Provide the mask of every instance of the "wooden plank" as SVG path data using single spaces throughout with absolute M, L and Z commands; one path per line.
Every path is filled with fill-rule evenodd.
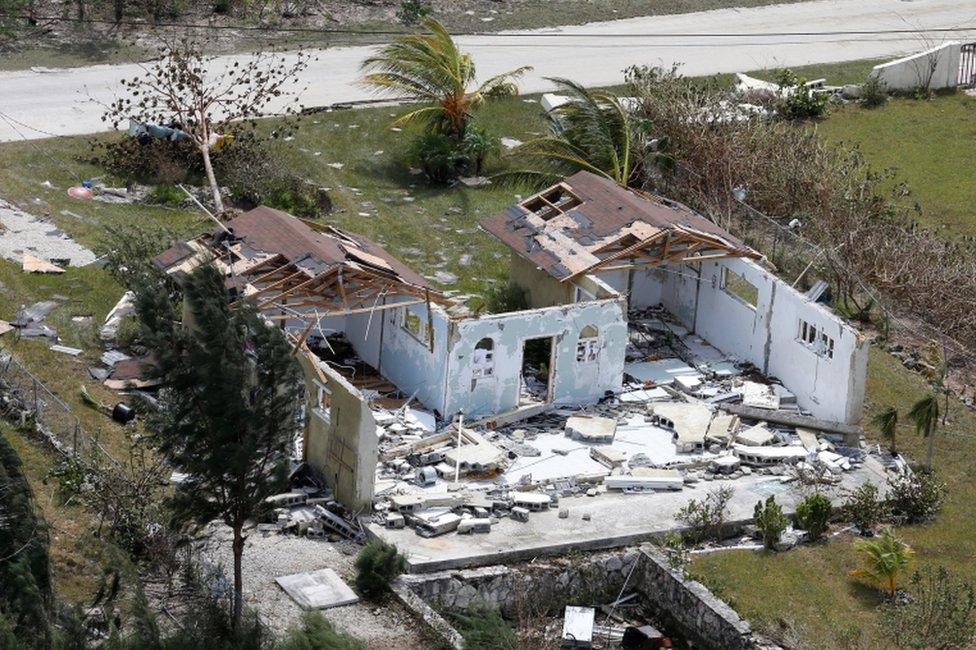
M 424 303 L 424 299 L 415 300 L 355 309 L 343 310 L 337 310 L 313 315 L 317 318 L 325 318 L 333 316 L 348 315 L 352 315 L 374 311 L 384 311 L 390 309 L 410 306 Z M 264 316 L 265 319 L 273 321 L 287 320 L 294 318 L 299 318 L 312 317 L 313 313 L 306 316 L 300 316 L 288 314 L 276 315 Z

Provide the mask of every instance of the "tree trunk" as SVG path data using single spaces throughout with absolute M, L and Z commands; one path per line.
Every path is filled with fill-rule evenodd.
M 934 437 L 934 427 L 931 422 L 928 427 L 928 437 L 927 460 L 928 469 L 931 471 L 933 468 L 933 459 Z
M 210 157 L 210 148 L 209 144 L 203 144 L 200 148 L 204 163 L 207 178 L 211 188 L 213 196 L 215 209 L 218 213 L 224 212 L 224 207 L 220 193 L 220 190 L 215 177 Z
M 113 4 L 114 8 L 114 19 L 117 24 L 123 20 L 124 16 L 125 0 L 114 0 Z
M 245 538 L 242 533 L 243 524 L 239 524 L 233 528 L 234 584 L 233 617 L 233 626 L 235 630 L 239 630 L 241 620 L 243 611 L 243 590 L 242 567 L 242 558 Z

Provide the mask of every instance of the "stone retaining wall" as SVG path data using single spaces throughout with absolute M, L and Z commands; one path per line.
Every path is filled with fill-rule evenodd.
M 561 558 L 511 567 L 499 566 L 402 576 L 401 580 L 423 599 L 443 611 L 460 611 L 479 606 L 497 609 L 506 617 L 515 617 L 521 614 L 538 615 L 542 614 L 561 615 L 565 605 L 612 601 L 617 595 L 630 575 L 630 590 L 637 590 L 636 579 L 640 571 L 634 568 L 640 554 L 634 548 L 620 551 L 577 558 Z
M 591 605 L 613 601 L 620 593 L 640 592 L 641 603 L 657 621 L 701 647 L 740 650 L 757 648 L 761 643 L 753 636 L 749 623 L 699 582 L 687 580 L 670 567 L 663 552 L 652 546 L 633 548 L 584 556 L 558 558 L 512 566 L 497 566 L 423 574 L 402 575 L 399 579 L 399 590 L 419 598 L 421 607 L 412 606 L 401 593 L 401 599 L 428 622 L 432 613 L 440 626 L 447 625 L 447 630 L 437 630 L 452 645 L 456 644 L 456 633 L 434 610 L 445 612 L 463 611 L 480 606 L 498 610 L 507 618 L 546 615 L 560 617 L 566 605 Z
M 678 572 L 671 568 L 663 552 L 654 547 L 646 546 L 640 549 L 641 560 L 639 567 L 640 579 L 636 582 L 644 597 L 643 604 L 665 624 L 682 632 L 689 639 L 704 646 L 732 650 L 748 649 L 757 647 L 757 641 L 753 636 L 749 623 L 743 619 L 728 605 L 699 582 L 687 580 Z

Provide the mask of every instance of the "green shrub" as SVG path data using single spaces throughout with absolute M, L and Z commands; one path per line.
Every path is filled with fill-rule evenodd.
M 466 650 L 515 650 L 519 645 L 513 629 L 502 617 L 496 609 L 480 608 L 471 608 L 466 614 L 453 614 L 451 617 L 458 631 L 464 637 Z
M 929 520 L 937 514 L 946 498 L 948 493 L 948 487 L 946 483 L 939 480 L 935 473 L 930 471 L 920 471 L 910 475 L 889 480 L 889 488 L 888 499 L 893 515 L 900 524 L 915 524 Z
M 281 210 L 302 218 L 310 219 L 319 217 L 331 211 L 332 207 L 331 199 L 326 191 L 282 170 L 263 170 L 246 174 L 247 180 L 241 178 L 244 174 L 234 173 L 232 177 L 234 182 L 231 188 L 235 205 L 243 209 L 249 209 L 259 205 L 263 205 Z
M 429 0 L 402 0 L 396 14 L 398 20 L 401 24 L 409 26 L 418 24 L 431 14 L 431 8 L 429 4 Z
M 385 594 L 393 580 L 406 570 L 406 558 L 392 545 L 379 540 L 373 540 L 360 551 L 355 563 L 357 574 L 355 580 L 355 586 L 362 595 L 368 598 L 376 598 Z
M 888 506 L 880 497 L 878 487 L 872 483 L 863 483 L 850 493 L 842 508 L 843 516 L 857 528 L 862 535 L 871 534 L 876 526 L 888 519 L 890 512 Z
M 438 132 L 425 133 L 415 140 L 410 151 L 409 157 L 412 163 L 420 167 L 431 182 L 445 183 L 461 175 L 480 175 L 484 170 L 487 157 L 500 149 L 499 139 L 475 124 L 469 124 L 460 142 L 446 134 Z
M 480 175 L 484 168 L 485 162 L 489 155 L 496 153 L 500 147 L 500 140 L 478 125 L 470 124 L 467 129 L 460 145 L 460 153 L 463 160 L 464 172 L 474 175 Z
M 861 95 L 859 100 L 861 105 L 867 108 L 875 108 L 884 105 L 888 99 L 888 93 L 884 81 L 875 75 L 871 75 L 861 87 Z
M 788 120 L 802 120 L 819 118 L 826 114 L 829 97 L 828 93 L 818 93 L 805 86 L 806 80 L 797 76 L 792 70 L 784 69 L 778 74 L 777 83 L 785 90 L 784 97 L 776 104 L 779 115 Z
M 141 331 L 141 326 L 139 321 L 135 316 L 129 315 L 124 317 L 120 320 L 115 340 L 116 347 L 120 350 L 128 353 L 132 351 L 134 346 L 138 343 Z
M 827 530 L 832 510 L 830 498 L 818 492 L 805 497 L 796 507 L 796 521 L 798 526 L 807 532 L 811 540 L 818 540 Z
M 365 646 L 361 641 L 349 635 L 336 631 L 319 611 L 307 612 L 303 615 L 300 627 L 294 626 L 290 628 L 280 642 L 275 645 L 275 650 L 362 650 Z
M 457 173 L 465 158 L 455 140 L 445 134 L 439 133 L 427 133 L 420 136 L 414 141 L 410 154 L 411 161 L 420 167 L 431 182 L 444 183 L 456 177 Z
M 976 590 L 971 583 L 954 578 L 945 567 L 913 573 L 906 588 L 911 596 L 904 602 L 889 603 L 883 607 L 879 628 L 895 648 L 972 648 L 976 642 Z
M 166 205 L 176 207 L 181 206 L 188 197 L 182 190 L 171 183 L 162 183 L 152 187 L 146 198 L 148 203 Z
M 152 258 L 167 248 L 176 239 L 175 232 L 151 222 L 145 223 L 131 223 L 109 224 L 103 226 L 94 250 L 100 256 L 105 258 L 104 268 L 117 282 L 128 289 L 133 289 L 142 280 L 159 272 L 152 262 Z
M 725 522 L 728 515 L 728 504 L 731 499 L 733 492 L 732 488 L 725 486 L 709 490 L 705 498 L 700 501 L 692 499 L 677 512 L 676 519 L 689 527 L 684 534 L 685 539 L 691 544 L 695 544 L 708 538 L 721 539 L 724 535 Z
M 529 306 L 527 292 L 522 286 L 512 283 L 501 285 L 495 285 L 488 290 L 486 298 L 485 307 L 488 312 L 495 314 L 526 310 Z
M 788 519 L 783 513 L 782 508 L 775 501 L 774 496 L 769 496 L 765 503 L 760 500 L 756 505 L 754 511 L 755 524 L 762 533 L 765 548 L 772 550 L 780 539 L 788 524 Z

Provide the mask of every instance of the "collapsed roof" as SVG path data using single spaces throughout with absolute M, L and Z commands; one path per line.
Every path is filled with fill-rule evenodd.
M 561 182 L 481 222 L 482 228 L 502 241 L 519 254 L 560 281 L 566 282 L 586 273 L 611 271 L 667 263 L 688 263 L 727 257 L 763 258 L 760 254 L 726 231 L 684 205 L 661 197 L 629 189 L 589 172 L 581 171 Z
M 270 319 L 288 319 L 299 314 L 325 316 L 383 309 L 380 299 L 411 298 L 417 302 L 451 303 L 446 297 L 431 288 L 422 277 L 369 239 L 325 225 L 299 219 L 287 213 L 261 205 L 228 222 L 224 229 L 215 230 L 189 242 L 177 244 L 153 259 L 159 269 L 178 278 L 203 262 L 212 259 L 226 275 L 228 287 L 256 300 L 258 310 L 277 310 L 282 313 Z M 401 300 L 395 306 L 407 304 Z

